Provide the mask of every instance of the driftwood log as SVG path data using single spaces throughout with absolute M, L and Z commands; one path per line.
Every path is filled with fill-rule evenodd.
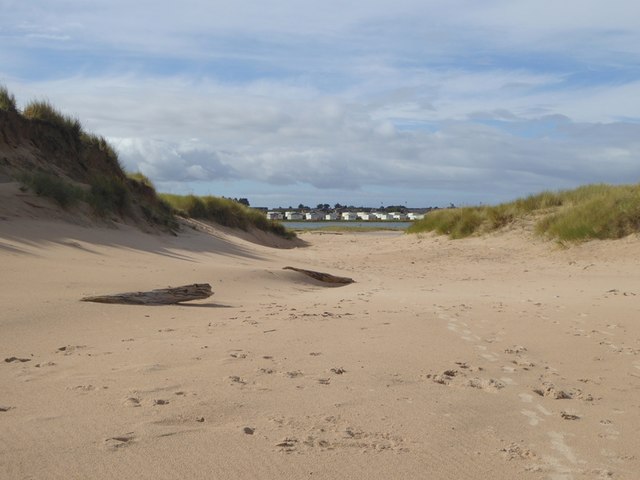
M 347 277 L 342 277 L 336 276 L 326 273 L 309 270 L 302 269 L 288 266 L 282 268 L 295 271 L 306 275 L 322 282 L 336 284 L 350 284 L 356 282 L 352 279 Z
M 169 288 L 159 289 L 143 292 L 129 292 L 110 295 L 92 296 L 82 298 L 81 301 L 91 302 L 121 304 L 148 305 L 166 305 L 179 303 L 194 300 L 205 299 L 213 295 L 210 283 L 203 284 L 195 284 Z

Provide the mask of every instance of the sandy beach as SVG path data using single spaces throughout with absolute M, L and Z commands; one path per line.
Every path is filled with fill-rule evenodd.
M 29 218 L 0 219 L 0 353 L 0 479 L 115 478 L 168 479 L 184 478 L 287 479 L 636 479 L 640 477 L 640 240 L 636 237 L 563 248 L 519 230 L 464 240 L 389 232 L 352 234 L 307 233 L 300 236 L 307 246 L 282 250 L 250 242 L 218 228 L 186 229 L 178 236 L 147 234 L 126 226 L 108 228 Z M 208 282 L 216 293 L 209 299 L 176 306 L 129 306 L 79 302 L 85 296 Z M 331 287 L 283 268 L 288 265 L 354 278 L 352 285 Z

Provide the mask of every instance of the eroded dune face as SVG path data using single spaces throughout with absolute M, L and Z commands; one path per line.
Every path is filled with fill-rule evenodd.
M 177 237 L 145 234 L 131 227 L 91 228 L 40 219 L 8 218 L 0 221 L 1 298 L 0 331 L 0 442 L 4 445 L 0 468 L 2 478 L 109 478 L 135 475 L 141 478 L 414 478 L 631 478 L 640 470 L 637 401 L 640 375 L 639 270 L 640 242 L 634 238 L 561 249 L 517 232 L 456 241 L 391 233 L 326 235 L 303 234 L 307 248 L 276 249 L 243 240 L 217 228 L 186 230 Z M 193 283 L 211 283 L 213 297 L 183 305 L 149 306 L 80 303 L 82 296 L 168 287 Z M 296 272 L 281 269 L 288 265 L 354 279 L 355 283 L 330 289 Z

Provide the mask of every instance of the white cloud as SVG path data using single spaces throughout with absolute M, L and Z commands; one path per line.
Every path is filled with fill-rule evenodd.
M 543 189 L 573 186 L 584 182 L 640 180 L 639 145 L 640 82 L 635 80 L 640 57 L 640 3 L 616 0 L 604 3 L 595 0 L 539 1 L 411 1 L 323 2 L 314 8 L 303 8 L 294 0 L 231 3 L 218 1 L 188 0 L 178 6 L 162 2 L 113 0 L 92 2 L 90 9 L 80 0 L 59 1 L 56 9 L 43 0 L 24 2 L 1 0 L 0 41 L 11 48 L 0 49 L 0 76 L 23 104 L 27 99 L 47 97 L 67 113 L 79 116 L 86 128 L 112 139 L 128 169 L 140 170 L 157 182 L 178 190 L 189 182 L 252 182 L 291 190 L 310 185 L 319 190 L 338 189 L 350 195 L 390 186 L 400 194 L 430 190 L 493 201 Z M 48 62 L 54 71 L 48 75 L 19 75 Z M 58 68 L 51 59 L 64 54 Z

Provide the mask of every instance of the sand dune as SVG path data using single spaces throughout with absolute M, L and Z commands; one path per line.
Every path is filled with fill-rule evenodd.
M 633 238 L 561 249 L 520 232 L 456 241 L 391 233 L 302 236 L 308 247 L 283 250 L 259 245 L 214 228 L 187 230 L 178 237 L 144 234 L 130 227 L 92 228 L 45 220 L 10 218 L 0 221 L 0 297 L 0 478 L 256 478 L 605 479 L 636 479 L 640 470 L 640 276 L 640 240 Z M 197 283 L 211 283 L 215 294 L 210 299 L 190 304 L 160 307 L 80 303 L 83 296 Z M 357 283 L 331 289 L 296 272 L 281 269 L 288 265 L 352 277 Z

